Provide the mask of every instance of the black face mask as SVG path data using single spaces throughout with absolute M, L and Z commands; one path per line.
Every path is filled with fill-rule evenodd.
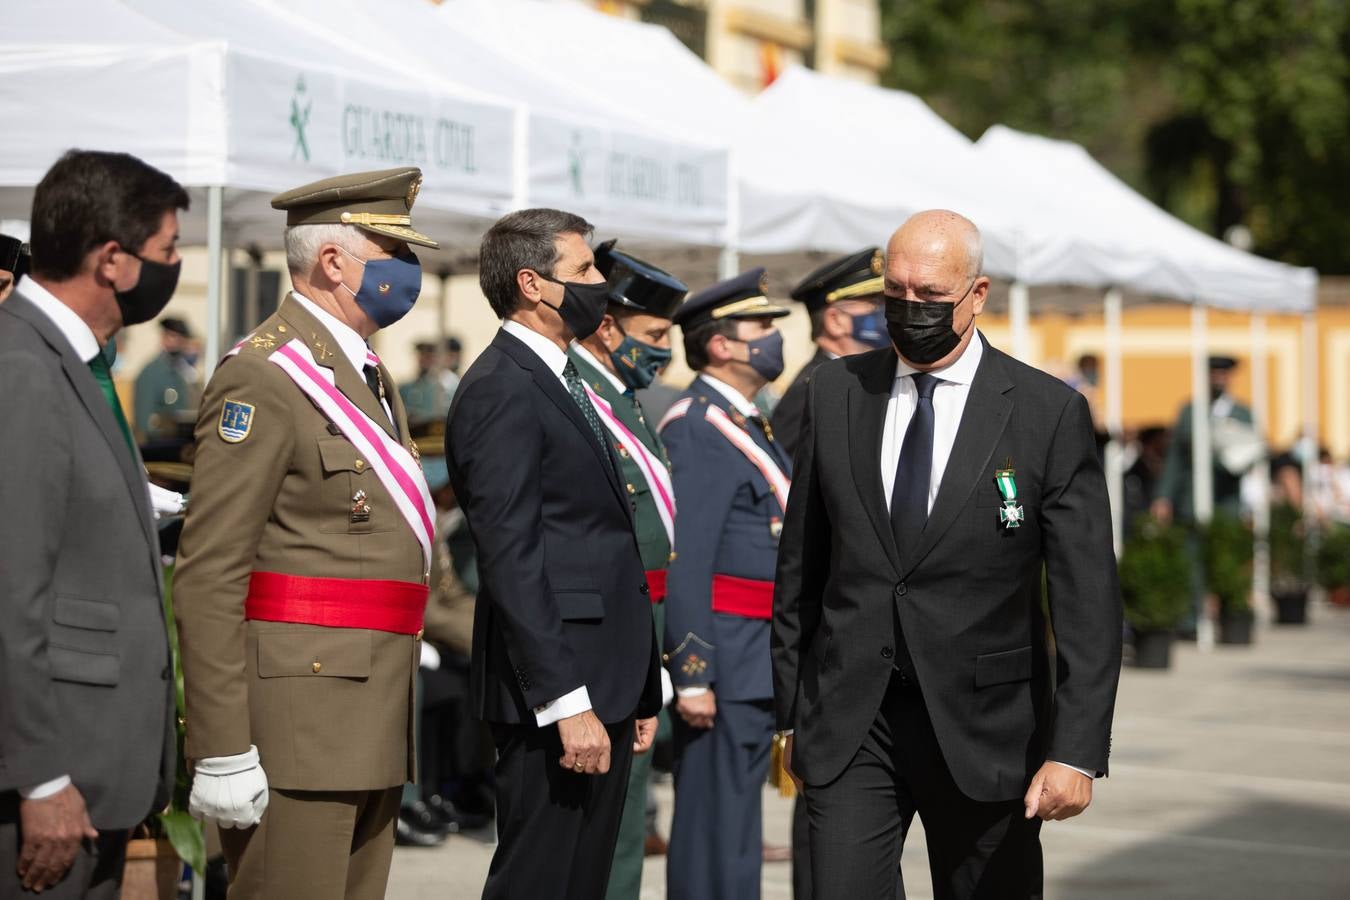
M 953 325 L 955 309 L 961 305 L 970 294 L 974 286 L 974 281 L 956 304 L 938 301 L 907 301 L 901 298 L 887 297 L 885 313 L 888 333 L 902 357 L 907 361 L 926 366 L 943 358 L 958 345 L 964 333 L 956 333 Z
M 157 317 L 171 299 L 176 289 L 181 269 L 181 261 L 170 265 L 147 260 L 135 254 L 129 254 L 141 260 L 142 266 L 139 278 L 135 286 L 125 291 L 115 291 L 116 300 L 122 313 L 123 327 L 144 323 Z
M 562 302 L 556 306 L 541 298 L 541 302 L 558 312 L 564 323 L 576 340 L 583 340 L 595 333 L 603 320 L 609 301 L 609 290 L 606 282 L 593 284 L 577 282 L 567 282 L 539 273 L 541 279 L 564 286 L 564 296 Z

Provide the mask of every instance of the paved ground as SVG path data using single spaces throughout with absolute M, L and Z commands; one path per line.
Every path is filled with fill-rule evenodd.
M 1191 644 L 1177 647 L 1172 670 L 1163 673 L 1126 669 L 1116 715 L 1112 777 L 1098 784 L 1093 807 L 1076 821 L 1048 824 L 1043 832 L 1049 900 L 1088 900 L 1092 898 L 1224 898 L 1228 900 L 1343 900 L 1350 897 L 1350 610 L 1316 607 L 1309 627 L 1266 628 L 1253 647 L 1222 647 L 1203 655 Z M 459 835 L 437 850 L 399 849 L 395 855 L 388 897 L 402 900 L 477 898 L 492 851 L 487 841 Z M 917 826 L 905 853 L 903 868 L 909 898 L 931 898 L 920 832 Z M 765 791 L 766 835 L 773 842 L 786 844 L 790 804 Z M 764 900 L 791 897 L 788 864 L 765 866 Z M 643 900 L 664 898 L 664 860 L 657 859 L 645 871 Z M 662 813 L 670 815 L 670 786 L 661 787 Z

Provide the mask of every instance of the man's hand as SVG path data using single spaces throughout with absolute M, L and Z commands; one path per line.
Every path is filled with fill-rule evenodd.
M 654 744 L 659 720 L 655 717 L 636 719 L 635 728 L 636 735 L 632 750 L 636 754 L 643 754 L 649 751 Z
M 1083 812 L 1091 802 L 1093 779 L 1059 763 L 1046 761 L 1033 779 L 1024 799 L 1026 820 L 1036 816 L 1046 821 L 1069 819 Z
M 93 828 L 81 792 L 72 784 L 53 795 L 40 799 L 21 799 L 20 804 L 20 828 L 23 839 L 16 871 L 25 889 L 41 892 L 58 884 L 64 877 L 73 863 L 83 840 L 98 838 L 98 832 Z
M 256 746 L 251 746 L 247 752 L 231 756 L 197 760 L 189 802 L 189 811 L 192 816 L 206 823 L 213 823 L 222 828 L 250 828 L 259 824 L 266 810 L 270 796 L 268 783 Z
M 576 715 L 559 720 L 557 724 L 564 752 L 560 760 L 560 766 L 577 774 L 604 774 L 609 771 L 611 750 L 608 734 L 603 724 L 591 709 Z
M 712 729 L 716 713 L 716 702 L 714 693 L 710 688 L 706 693 L 690 696 L 677 696 L 675 707 L 676 711 L 689 726 L 700 729 Z
M 804 793 L 804 787 L 803 783 L 793 770 L 792 761 L 795 734 L 788 734 L 784 740 L 782 755 L 782 765 L 785 772 L 791 779 L 799 794 Z
M 1157 498 L 1151 505 L 1151 511 L 1153 518 L 1165 525 L 1171 523 L 1173 516 L 1173 507 L 1171 501 L 1166 498 Z

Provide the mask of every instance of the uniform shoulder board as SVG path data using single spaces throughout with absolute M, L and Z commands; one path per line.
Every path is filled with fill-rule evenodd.
M 687 397 L 673 404 L 659 422 L 657 428 L 658 433 L 662 431 L 671 423 L 686 416 L 693 402 L 693 398 Z

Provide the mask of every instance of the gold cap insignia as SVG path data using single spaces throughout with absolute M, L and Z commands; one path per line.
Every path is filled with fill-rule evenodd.
M 763 293 L 767 293 L 768 287 L 768 280 L 767 273 L 762 273 L 759 282 L 759 290 Z
M 878 250 L 873 253 L 871 264 L 871 270 L 874 275 L 881 275 L 884 268 L 884 259 L 882 251 Z
M 406 203 L 409 210 L 412 208 L 419 193 L 423 178 L 420 173 L 410 182 L 406 198 Z

